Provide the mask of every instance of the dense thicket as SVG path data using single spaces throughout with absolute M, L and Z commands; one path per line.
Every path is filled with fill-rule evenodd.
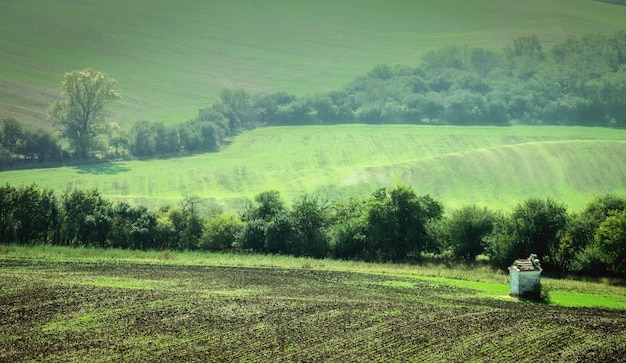
M 609 34 L 590 34 L 579 37 L 569 37 L 546 52 L 537 36 L 520 37 L 500 52 L 467 46 L 450 46 L 425 54 L 417 67 L 379 65 L 341 89 L 312 96 L 298 97 L 281 92 L 251 95 L 241 89 L 223 89 L 217 102 L 199 111 L 197 117 L 181 124 L 170 126 L 157 121 L 138 121 L 129 131 L 112 124 L 99 128 L 98 138 L 89 142 L 93 150 L 69 154 L 55 137 L 42 130 L 34 132 L 23 130 L 14 119 L 5 120 L 0 137 L 0 167 L 18 164 L 79 159 L 88 154 L 100 159 L 126 157 L 145 157 L 178 153 L 217 151 L 228 138 L 244 130 L 262 126 L 352 123 L 392 123 L 476 125 L 546 124 L 626 127 L 626 30 Z
M 427 255 L 438 256 L 446 261 L 473 263 L 478 255 L 485 255 L 495 268 L 505 268 L 515 259 L 537 252 L 547 269 L 601 274 L 626 272 L 626 198 L 615 195 L 602 195 L 594 198 L 581 213 L 568 213 L 566 206 L 552 199 L 530 198 L 520 203 L 509 214 L 469 205 L 445 215 L 441 204 L 427 195 L 419 196 L 410 187 L 398 186 L 390 189 L 382 188 L 365 197 L 357 197 L 341 202 L 330 202 L 304 196 L 288 209 L 277 191 L 261 192 L 239 215 L 214 211 L 205 216 L 200 214 L 202 200 L 189 196 L 177 206 L 154 211 L 124 203 L 111 203 L 94 190 L 86 191 L 74 190 L 57 197 L 52 191 L 32 185 L 16 187 L 6 185 L 0 188 L 0 243 L 43 244 L 108 248 L 232 251 L 391 262 L 415 262 Z
M 358 78 L 343 89 L 314 97 L 298 98 L 277 94 L 275 103 L 268 102 L 273 96 L 263 96 L 263 104 L 252 103 L 256 115 L 264 116 L 259 120 L 265 124 L 317 124 L 355 122 L 362 123 L 417 123 L 470 125 L 479 124 L 506 125 L 511 123 L 622 126 L 626 125 L 626 100 L 623 96 L 626 91 L 626 31 L 609 34 L 589 34 L 578 38 L 570 37 L 546 52 L 536 36 L 522 37 L 514 41 L 512 45 L 500 52 L 465 46 L 450 46 L 425 54 L 418 67 L 378 65 L 366 75 Z
M 23 128 L 21 124 L 16 120 L 12 118 L 3 119 L 0 128 L 0 168 L 15 165 L 27 163 L 30 164 L 39 164 L 69 160 L 69 154 L 63 151 L 58 140 L 46 130 L 40 129 L 33 131 Z

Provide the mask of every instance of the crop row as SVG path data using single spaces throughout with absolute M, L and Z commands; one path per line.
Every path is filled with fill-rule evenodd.
M 78 360 L 103 361 L 122 359 L 208 361 L 458 361 L 470 355 L 480 360 L 527 360 L 578 361 L 600 358 L 615 361 L 623 360 L 626 346 L 626 310 L 576 309 L 477 297 L 470 290 L 387 276 L 320 271 L 159 265 L 126 263 L 110 264 L 71 264 L 0 260 L 0 361 L 55 361 Z M 115 278 L 123 282 L 115 286 L 97 283 Z

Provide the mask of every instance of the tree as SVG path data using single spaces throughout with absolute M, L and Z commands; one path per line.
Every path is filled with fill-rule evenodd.
M 594 241 L 599 261 L 606 265 L 607 269 L 612 272 L 626 272 L 626 212 L 622 211 L 612 211 L 602 224 L 597 229 L 594 237 Z
M 328 219 L 325 206 L 316 199 L 308 198 L 304 197 L 303 199 L 294 205 L 291 216 L 293 227 L 293 253 L 297 256 L 302 255 L 320 258 L 326 255 L 328 251 L 328 242 L 323 230 L 327 225 Z
M 250 221 L 256 219 L 260 219 L 267 222 L 282 212 L 286 210 L 284 203 L 280 196 L 280 192 L 273 190 L 262 192 L 255 196 L 254 200 L 258 205 L 255 207 L 250 205 L 243 213 L 242 219 L 245 221 Z
M 98 247 L 104 247 L 107 235 L 111 225 L 111 216 L 112 212 L 110 202 L 102 198 L 99 192 L 95 190 L 85 191 L 75 190 L 64 195 L 62 199 L 63 221 L 63 234 L 64 244 L 75 246 L 81 245 L 85 246 L 94 245 Z
M 606 194 L 597 196 L 589 202 L 581 213 L 573 215 L 568 226 L 566 234 L 561 241 L 560 248 L 560 252 L 563 268 L 575 271 L 603 271 L 607 268 L 600 260 L 601 251 L 597 242 L 597 234 L 600 227 L 611 215 L 624 213 L 626 209 L 626 198 L 617 195 L 609 194 Z
M 486 246 L 485 237 L 493 231 L 495 220 L 495 216 L 492 212 L 485 208 L 481 209 L 475 205 L 471 205 L 462 208 L 453 212 L 451 216 L 445 220 L 444 227 L 444 238 L 442 250 L 449 252 L 454 259 L 467 261 L 471 262 L 475 260 L 476 256 L 483 252 Z
M 374 193 L 369 204 L 366 218 L 367 222 L 367 228 L 368 244 L 366 254 L 369 254 L 368 258 L 377 258 L 381 260 L 398 262 L 406 259 L 411 255 L 419 253 L 428 249 L 429 241 L 426 226 L 429 221 L 442 218 L 443 206 L 428 195 L 418 197 L 412 189 L 404 186 L 398 186 L 387 191 L 384 187 Z
M 203 233 L 199 243 L 199 248 L 214 251 L 227 251 L 232 249 L 235 244 L 235 237 L 243 231 L 244 227 L 244 223 L 235 214 L 230 213 L 226 214 L 220 214 L 209 217 L 205 223 Z
M 236 235 L 235 242 L 235 247 L 240 250 L 246 251 L 263 252 L 265 246 L 266 222 L 260 219 L 255 219 L 247 222 L 241 231 Z
M 12 154 L 18 154 L 20 151 L 20 147 L 23 143 L 24 137 L 24 131 L 21 125 L 13 118 L 7 118 L 3 120 L 2 136 L 0 139 L 0 141 L 7 150 Z
M 110 229 L 107 235 L 107 247 L 138 249 L 144 250 L 156 247 L 154 242 L 156 234 L 157 219 L 156 215 L 143 206 L 135 207 L 123 202 L 113 206 L 111 214 L 111 224 Z
M 581 213 L 573 216 L 571 220 L 572 222 L 568 227 L 567 234 L 571 242 L 572 252 L 578 252 L 587 246 L 593 241 L 596 231 L 599 227 L 612 212 L 620 212 L 626 210 L 626 198 L 617 195 L 609 194 L 603 194 L 595 197 L 589 202 Z
M 545 199 L 537 198 L 529 198 L 515 207 L 511 215 L 502 222 L 496 225 L 496 231 L 490 241 L 488 250 L 492 264 L 497 267 L 504 268 L 516 258 L 524 257 L 535 252 L 541 258 L 548 262 L 555 264 L 555 257 L 558 253 L 560 237 L 567 224 L 567 211 L 566 207 L 550 198 Z
M 230 132 L 234 134 L 238 132 L 243 128 L 249 127 L 252 121 L 251 118 L 251 99 L 249 94 L 243 89 L 223 89 L 220 93 L 220 102 L 214 106 L 229 120 L 229 124 L 228 124 Z
M 104 73 L 88 69 L 76 71 L 65 74 L 61 89 L 64 98 L 54 103 L 49 110 L 50 117 L 61 126 L 61 135 L 68 140 L 75 157 L 83 159 L 93 155 L 96 151 L 97 137 L 104 133 L 103 125 L 105 117 L 105 108 L 111 101 L 121 98 L 120 92 L 115 87 L 116 81 Z

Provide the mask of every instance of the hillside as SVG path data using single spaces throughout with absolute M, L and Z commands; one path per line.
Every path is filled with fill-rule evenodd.
M 130 124 L 141 119 L 175 123 L 194 117 L 198 110 L 215 100 L 220 89 L 226 87 L 242 87 L 252 92 L 276 90 L 302 95 L 323 92 L 340 87 L 380 63 L 416 65 L 424 53 L 448 45 L 469 44 L 489 49 L 501 49 L 519 36 L 537 34 L 547 47 L 569 35 L 625 29 L 626 7 L 588 0 L 471 1 L 452 0 L 435 4 L 429 1 L 319 1 L 315 2 L 278 0 L 207 1 L 185 0 L 174 3 L 139 0 L 89 3 L 61 0 L 52 3 L 43 0 L 23 1 L 9 0 L 0 2 L 0 118 L 13 117 L 31 125 L 47 126 L 46 109 L 55 98 L 64 72 L 89 67 L 105 72 L 118 80 L 124 99 L 112 108 L 111 120 L 123 124 Z
M 272 189 L 279 190 L 288 203 L 307 194 L 335 200 L 358 195 L 366 195 L 381 187 L 399 184 L 412 186 L 418 194 L 429 194 L 451 208 L 473 203 L 508 210 L 518 202 L 530 196 L 550 196 L 565 203 L 572 209 L 579 209 L 594 195 L 611 192 L 626 193 L 626 170 L 622 162 L 626 157 L 626 130 L 575 127 L 521 126 L 505 127 L 393 126 L 340 125 L 262 128 L 242 133 L 226 148 L 218 153 L 205 154 L 156 160 L 133 161 L 43 169 L 8 171 L 0 172 L 0 182 L 14 185 L 35 183 L 62 192 L 73 187 L 85 189 L 96 188 L 106 197 L 118 200 L 126 200 L 150 206 L 177 203 L 186 196 L 195 195 L 228 209 L 239 210 L 257 193 Z

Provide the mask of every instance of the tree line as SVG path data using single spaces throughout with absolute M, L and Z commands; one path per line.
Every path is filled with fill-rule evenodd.
M 216 151 L 232 137 L 244 130 L 262 126 L 355 123 L 381 123 L 474 125 L 547 124 L 625 127 L 626 123 L 626 39 L 626 30 L 609 34 L 600 33 L 567 38 L 546 52 L 537 36 L 520 37 L 500 52 L 467 46 L 449 46 L 425 54 L 417 67 L 381 64 L 340 89 L 316 95 L 299 97 L 282 92 L 251 94 L 242 89 L 223 89 L 215 103 L 200 110 L 195 118 L 176 125 L 166 125 L 159 121 L 139 120 L 129 130 L 105 121 L 105 110 L 108 104 L 121 97 L 115 80 L 100 72 L 92 70 L 73 71 L 65 75 L 61 88 L 63 98 L 50 106 L 49 115 L 58 127 L 57 135 L 44 130 L 24 130 L 15 119 L 4 119 L 0 134 L 0 167 L 23 164 L 116 158 L 143 157 L 180 153 Z
M 411 187 L 401 186 L 378 189 L 369 195 L 333 202 L 306 196 L 295 201 L 289 209 L 277 191 L 267 191 L 259 194 L 238 214 L 215 210 L 205 215 L 200 212 L 202 199 L 189 196 L 173 207 L 162 207 L 155 211 L 123 202 L 113 203 L 105 199 L 95 190 L 72 190 L 58 197 L 52 190 L 39 188 L 35 185 L 17 187 L 6 185 L 0 188 L 0 242 L 24 245 L 42 244 L 149 250 L 196 250 L 272 254 L 386 262 L 415 262 L 432 255 L 448 263 L 474 263 L 478 255 L 484 255 L 494 268 L 505 268 L 516 259 L 534 253 L 539 255 L 545 268 L 557 271 L 597 274 L 626 274 L 626 197 L 608 194 L 595 197 L 580 213 L 569 213 L 565 205 L 550 198 L 528 198 L 506 213 L 470 204 L 445 214 L 442 204 L 427 195 L 417 195 Z

